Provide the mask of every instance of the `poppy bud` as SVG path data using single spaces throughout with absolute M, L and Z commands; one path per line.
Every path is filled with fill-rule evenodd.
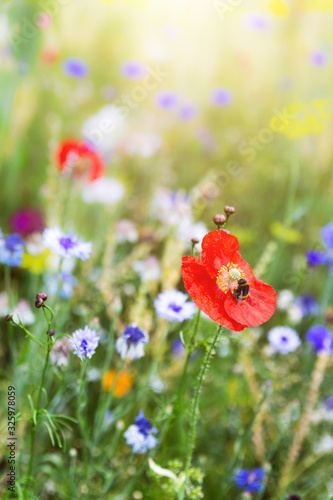
M 35 302 L 35 307 L 37 308 L 41 308 L 43 306 L 44 302 L 41 298 L 37 298 Z
M 190 239 L 192 240 L 191 241 L 193 245 L 198 244 L 200 241 L 198 238 L 194 237 Z
M 221 214 L 216 214 L 213 218 L 213 220 L 216 226 L 220 227 L 221 226 L 225 223 L 227 219 L 226 219 L 225 215 Z
M 10 321 L 12 320 L 13 316 L 13 314 L 9 313 L 11 314 L 7 314 L 5 317 L 5 321 L 9 322 Z
M 232 206 L 228 206 L 228 205 L 224 207 L 224 211 L 227 215 L 228 216 L 233 215 L 235 212 L 235 208 Z
M 47 329 L 46 334 L 50 334 L 48 335 L 53 336 L 55 333 L 56 332 L 52 329 L 51 329 L 48 331 Z
M 47 295 L 45 292 L 39 292 L 41 293 L 37 293 L 36 298 L 37 299 L 43 299 L 41 300 L 46 301 L 48 296 Z

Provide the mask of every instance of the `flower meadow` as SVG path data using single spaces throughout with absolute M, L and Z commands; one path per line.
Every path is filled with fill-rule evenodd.
M 152 0 L 7 0 L 0 3 L 0 407 L 0 498 L 24 500 L 333 500 L 333 239 L 332 110 L 333 8 L 331 0 L 286 1 Z

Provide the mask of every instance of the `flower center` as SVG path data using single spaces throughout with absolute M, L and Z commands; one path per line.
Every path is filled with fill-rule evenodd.
M 87 353 L 87 346 L 88 344 L 86 340 L 84 339 L 83 339 L 80 346 L 80 350 L 81 350 L 83 355 L 86 355 Z
M 145 436 L 146 437 L 149 435 L 152 428 L 152 426 L 149 421 L 143 417 L 135 419 L 135 423 L 138 428 L 139 432 Z
M 170 303 L 168 307 L 175 312 L 178 313 L 182 310 L 182 306 L 180 306 L 174 303 Z
M 63 236 L 65 237 L 61 237 L 59 241 L 61 245 L 62 245 L 65 250 L 67 250 L 75 246 L 75 242 L 73 241 L 71 237 L 69 237 Z
M 222 266 L 217 275 L 216 282 L 221 291 L 227 293 L 230 289 L 234 290 L 238 285 L 238 280 L 244 278 L 245 278 L 245 273 L 241 270 L 237 264 L 232 263 L 228 263 L 226 266 Z

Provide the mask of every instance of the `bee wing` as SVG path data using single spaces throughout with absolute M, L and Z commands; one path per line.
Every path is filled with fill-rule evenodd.
M 237 306 L 239 307 L 241 304 L 243 300 L 244 292 L 243 288 L 241 288 L 239 295 L 237 298 Z

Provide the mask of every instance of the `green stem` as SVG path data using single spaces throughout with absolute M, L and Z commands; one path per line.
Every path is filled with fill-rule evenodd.
M 32 424 L 30 438 L 30 456 L 28 468 L 28 484 L 29 484 L 31 476 L 33 461 L 34 457 L 35 443 L 35 438 L 37 425 L 38 413 L 41 398 L 43 390 L 46 372 L 49 360 L 51 342 L 50 341 L 50 335 L 48 335 L 48 340 L 46 348 L 46 354 L 42 376 L 37 398 L 36 407 L 35 406 L 36 417 L 33 421 Z M 48 330 L 49 331 L 50 327 Z
M 183 484 L 179 493 L 178 500 L 182 500 L 184 499 L 186 484 L 188 480 L 190 466 L 191 466 L 192 459 L 195 442 L 196 427 L 198 418 L 199 410 L 199 399 L 202 386 L 204 379 L 209 367 L 209 362 L 220 336 L 223 327 L 219 326 L 216 331 L 214 338 L 205 354 L 201 367 L 195 391 L 192 407 L 191 425 L 189 446 L 186 460 L 185 471 L 185 478 Z
M 85 477 L 87 480 L 88 472 L 88 461 L 87 446 L 89 445 L 88 440 L 88 436 L 86 426 L 86 420 L 83 414 L 83 410 L 86 406 L 86 394 L 83 394 L 83 391 L 86 379 L 86 367 L 87 365 L 86 360 L 83 360 L 81 364 L 80 376 L 79 383 L 79 389 L 77 395 L 77 419 L 78 421 L 83 444 L 82 445 L 84 465 Z

